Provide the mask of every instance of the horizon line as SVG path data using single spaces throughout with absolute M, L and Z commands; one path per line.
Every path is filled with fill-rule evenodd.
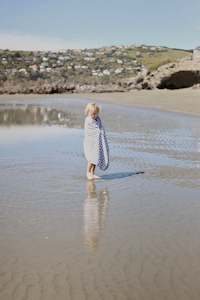
M 187 51 L 191 51 L 199 47 L 189 48 L 184 48 L 171 46 L 161 45 L 151 44 L 139 43 L 135 43 L 125 44 L 119 43 L 121 44 L 114 44 L 98 46 L 94 47 L 95 46 L 85 47 L 65 47 L 57 49 L 51 49 L 53 48 L 45 49 L 40 48 L 36 49 L 30 48 L 31 49 L 16 48 L 12 47 L 8 47 L 2 48 L 0 46 L 0 51 L 14 51 L 33 52 L 57 52 L 69 50 L 92 50 L 104 48 L 119 47 L 117 48 L 123 47 L 127 47 L 138 48 L 143 46 L 161 48 L 165 48 L 177 50 Z

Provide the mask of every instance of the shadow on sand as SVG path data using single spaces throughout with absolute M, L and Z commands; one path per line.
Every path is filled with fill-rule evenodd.
M 144 174 L 144 171 L 140 171 L 136 172 L 122 172 L 114 173 L 103 175 L 102 174 L 101 179 L 108 180 L 119 179 L 129 177 L 135 175 Z

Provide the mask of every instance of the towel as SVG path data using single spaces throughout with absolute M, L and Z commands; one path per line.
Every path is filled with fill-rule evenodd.
M 92 117 L 88 116 L 85 118 L 84 131 L 85 129 L 84 140 L 84 153 L 87 160 L 89 162 L 93 164 L 98 166 L 101 170 L 106 170 L 109 166 L 109 149 L 106 135 L 105 130 L 102 124 L 100 117 L 98 115 L 95 120 Z

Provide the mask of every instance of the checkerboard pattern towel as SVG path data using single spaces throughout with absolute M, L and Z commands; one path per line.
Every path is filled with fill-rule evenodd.
M 109 166 L 109 148 L 106 135 L 105 130 L 102 124 L 100 117 L 98 117 L 94 119 L 89 116 L 88 115 L 85 119 L 84 130 L 84 153 L 87 160 L 89 162 L 96 165 L 102 170 L 106 170 Z

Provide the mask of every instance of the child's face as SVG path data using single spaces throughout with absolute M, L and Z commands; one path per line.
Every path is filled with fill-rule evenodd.
M 90 118 L 96 119 L 96 118 L 98 115 L 96 111 L 92 110 L 88 112 L 90 113 L 88 114 L 92 117 Z

